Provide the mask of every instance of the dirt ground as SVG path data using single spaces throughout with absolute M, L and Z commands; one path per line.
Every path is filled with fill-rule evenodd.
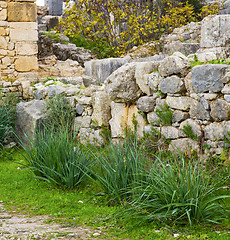
M 87 227 L 66 227 L 56 223 L 50 222 L 52 223 L 44 223 L 51 218 L 48 216 L 29 216 L 23 215 L 16 213 L 9 212 L 4 209 L 3 203 L 0 203 L 0 240 L 11 239 L 18 240 L 43 239 L 87 239 L 100 239 L 100 235 L 102 234 L 100 230 L 93 230 Z

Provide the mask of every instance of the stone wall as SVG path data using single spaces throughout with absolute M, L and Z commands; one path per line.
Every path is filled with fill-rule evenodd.
M 114 58 L 99 60 L 92 60 L 85 63 L 85 72 L 88 76 L 83 75 L 76 78 L 61 78 L 43 83 L 38 83 L 33 87 L 35 100 L 28 103 L 21 103 L 18 112 L 19 119 L 24 119 L 24 121 L 18 121 L 18 129 L 33 127 L 42 115 L 39 107 L 35 110 L 35 106 L 42 106 L 46 97 L 61 93 L 65 93 L 73 105 L 76 111 L 75 126 L 79 131 L 79 137 L 102 143 L 103 139 L 100 134 L 104 127 L 108 127 L 114 140 L 120 137 L 124 137 L 124 131 L 127 126 L 133 128 L 133 115 L 138 123 L 137 132 L 140 137 L 146 132 L 150 132 L 152 127 L 170 141 L 169 150 L 184 150 L 188 148 L 220 155 L 224 148 L 230 146 L 224 141 L 230 137 L 226 133 L 230 131 L 230 47 L 230 15 L 206 17 L 200 24 L 189 24 L 194 29 L 190 32 L 202 34 L 196 37 L 196 44 L 200 44 L 200 48 L 196 53 L 196 59 L 203 60 L 203 64 L 192 67 L 190 62 L 194 60 L 194 53 L 187 56 L 177 50 L 171 55 L 154 56 L 142 59 Z M 160 120 L 156 112 L 166 104 L 172 112 L 172 118 L 166 123 L 159 124 Z M 218 64 L 209 64 L 210 60 L 223 58 Z M 190 128 L 190 135 L 186 135 L 183 130 L 186 126 Z M 30 118 L 23 117 L 26 111 Z M 170 36 L 165 39 L 170 44 Z
M 35 0 L 1 0 L 0 3 L 0 61 L 1 79 L 9 82 L 9 80 L 12 82 L 17 79 L 21 81 L 25 79 L 36 79 L 38 67 L 38 61 L 37 56 L 38 50 L 37 43 L 38 39 L 37 22 L 37 8 Z

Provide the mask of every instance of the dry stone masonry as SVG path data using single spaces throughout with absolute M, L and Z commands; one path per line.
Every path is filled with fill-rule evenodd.
M 0 83 L 1 87 L 6 88 L 5 92 L 12 91 L 20 91 L 21 86 L 20 82 L 24 80 L 36 79 L 38 67 L 38 61 L 37 57 L 38 49 L 37 43 L 38 39 L 37 24 L 37 7 L 34 0 L 1 0 L 0 3 L 0 74 L 1 72 L 0 80 L 7 80 Z
M 133 127 L 133 116 L 138 121 L 137 132 L 139 136 L 143 136 L 143 132 L 149 132 L 152 127 L 161 133 L 165 138 L 170 140 L 169 149 L 173 150 L 191 148 L 200 151 L 202 146 L 208 146 L 209 152 L 219 154 L 223 151 L 224 147 L 230 147 L 224 140 L 230 137 L 226 134 L 230 129 L 230 67 L 229 63 L 230 51 L 230 15 L 207 16 L 201 23 L 192 23 L 180 29 L 176 29 L 172 34 L 164 38 L 165 44 L 165 50 L 169 55 L 162 54 L 149 56 L 142 58 L 135 58 L 133 53 L 121 58 L 86 61 L 84 65 L 85 69 L 80 76 L 60 78 L 43 83 L 38 83 L 29 90 L 33 93 L 35 99 L 30 103 L 21 103 L 18 108 L 18 128 L 21 132 L 30 129 L 30 135 L 34 135 L 32 130 L 44 116 L 39 111 L 44 105 L 43 98 L 64 92 L 73 105 L 76 111 L 75 126 L 79 131 L 80 138 L 86 138 L 93 142 L 97 141 L 100 145 L 103 141 L 100 133 L 104 127 L 109 127 L 113 139 L 124 137 L 124 131 L 127 126 Z M 172 112 L 172 121 L 170 126 L 159 123 L 159 118 L 156 111 L 166 104 Z M 225 58 L 224 64 L 210 64 L 209 60 Z M 195 58 L 205 63 L 191 68 L 191 62 Z M 194 137 L 186 135 L 183 128 L 189 126 Z M 186 38 L 189 44 L 182 44 Z M 58 60 L 54 59 L 53 64 L 57 64 Z M 40 106 L 35 112 L 34 106 Z M 73 65 L 73 60 L 67 60 Z

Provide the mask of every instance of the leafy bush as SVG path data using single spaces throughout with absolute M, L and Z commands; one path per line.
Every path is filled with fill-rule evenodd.
M 46 125 L 50 127 L 58 130 L 59 129 L 65 129 L 67 128 L 70 132 L 73 130 L 74 120 L 75 117 L 73 108 L 71 104 L 68 99 L 64 96 L 60 94 L 54 96 L 47 100 L 47 107 L 45 111 L 46 117 Z
M 5 97 L 4 98 L 1 92 L 0 94 L 0 150 L 3 143 L 6 139 L 7 141 L 7 139 L 13 131 L 16 119 L 16 105 L 18 101 L 18 100 L 14 95 L 10 94 Z
M 78 45 L 86 44 L 91 49 L 108 56 L 117 56 L 132 48 L 133 46 L 142 44 L 151 40 L 157 40 L 163 34 L 171 33 L 174 28 L 179 27 L 193 21 L 200 19 L 200 15 L 194 12 L 194 10 L 200 12 L 200 0 L 180 1 L 170 1 L 166 0 L 156 1 L 139 1 L 119 0 L 115 1 L 111 0 L 77 0 L 74 5 L 65 11 L 65 15 L 61 21 L 61 25 L 66 35 L 75 40 L 74 42 Z M 215 13 L 215 9 L 212 9 L 207 6 L 202 16 Z M 99 44 L 98 46 L 93 43 Z
M 132 189 L 129 193 L 134 195 L 134 200 L 128 203 L 125 209 L 121 213 L 122 215 L 130 218 L 131 216 L 137 218 L 140 222 L 147 221 L 162 221 L 170 224 L 171 223 L 190 224 L 204 222 L 216 223 L 226 217 L 227 211 L 221 204 L 220 201 L 230 197 L 229 195 L 221 195 L 218 190 L 220 189 L 220 183 L 215 181 L 214 175 L 204 170 L 199 162 L 194 163 L 183 157 L 182 156 L 180 162 L 169 160 L 165 162 L 161 161 L 158 157 L 145 180 L 138 186 Z
M 54 127 L 50 128 L 44 126 L 43 130 L 36 133 L 34 141 L 30 141 L 29 146 L 23 145 L 23 149 L 27 152 L 24 156 L 27 162 L 27 166 L 33 171 L 37 178 L 48 181 L 52 184 L 63 187 L 69 188 L 73 188 L 78 186 L 82 184 L 90 173 L 90 169 L 93 163 L 90 150 L 85 147 L 79 142 L 76 143 L 75 138 L 70 136 L 67 129 L 54 130 Z
M 146 164 L 146 160 L 142 153 L 142 146 L 138 146 L 137 139 L 133 140 L 135 141 L 124 140 L 124 142 L 120 141 L 117 145 L 112 143 L 108 147 L 102 154 L 97 157 L 97 170 L 95 173 L 96 178 L 99 184 L 103 190 L 110 198 L 119 203 L 123 201 L 128 199 L 129 195 L 128 190 L 133 183 L 139 182 L 143 179 L 143 175 L 145 171 Z

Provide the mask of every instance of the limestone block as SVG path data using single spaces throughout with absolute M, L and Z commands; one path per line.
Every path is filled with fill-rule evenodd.
M 2 59 L 2 64 L 6 66 L 10 66 L 12 62 L 12 60 L 7 56 L 3 58 Z
M 212 123 L 208 125 L 204 128 L 204 133 L 205 139 L 216 141 L 219 140 L 223 140 L 224 138 L 224 123 Z
M 137 106 L 138 110 L 140 110 L 142 112 L 150 112 L 154 110 L 156 102 L 156 97 L 152 97 L 144 96 L 140 98 L 139 98 L 137 102 Z
M 192 150 L 197 150 L 197 151 L 199 150 L 199 146 L 198 142 L 189 138 L 184 138 L 180 139 L 172 140 L 170 145 L 169 146 L 169 150 L 171 150 L 171 151 L 179 153 Z
M 186 120 L 189 116 L 190 115 L 186 112 L 181 111 L 179 110 L 175 110 L 174 112 L 173 110 L 172 123 L 180 123 L 182 121 Z
M 11 41 L 17 42 L 21 42 L 26 41 L 26 42 L 31 41 L 38 41 L 38 37 L 37 24 L 36 22 L 11 22 L 9 23 L 10 27 L 10 37 Z
M 1 27 L 0 28 L 0 36 L 6 36 L 7 34 L 7 30 L 5 28 Z
M 205 108 L 201 102 L 194 100 L 192 100 L 191 105 L 190 111 L 189 113 L 191 118 L 197 119 L 205 121 L 205 120 L 209 120 L 211 119 L 210 114 L 211 113 L 207 110 Z
M 16 2 L 12 2 L 8 3 L 8 21 L 11 22 L 36 22 L 37 20 L 37 8 L 36 3 L 28 3 L 22 2 L 24 3 Z
M 161 134 L 167 139 L 177 139 L 179 136 L 179 130 L 177 128 L 170 126 L 163 126 L 161 129 Z
M 127 63 L 115 71 L 106 79 L 105 84 L 106 91 L 111 99 L 112 100 L 116 102 L 129 103 L 133 102 L 137 100 L 141 93 L 141 91 L 139 87 L 136 83 L 135 75 L 135 71 L 137 63 Z
M 229 26 L 230 20 L 230 15 L 219 15 L 215 16 L 209 16 L 203 19 L 202 23 L 201 32 L 201 47 L 203 48 L 224 47 L 229 43 L 230 37 L 230 30 Z
M 7 9 L 4 9 L 0 10 L 0 21 L 5 21 L 7 18 Z
M 0 36 L 0 49 L 7 49 L 7 41 L 4 37 Z
M 221 91 L 224 85 L 223 84 L 223 79 L 228 69 L 229 71 L 229 65 L 223 64 L 205 64 L 207 65 L 202 65 L 196 66 L 192 69 L 191 74 L 192 72 L 192 81 L 193 87 L 196 93 L 203 93 L 208 91 L 216 93 L 217 92 Z
M 37 42 L 17 42 L 15 46 L 16 51 L 17 55 L 36 55 L 38 52 L 38 47 Z
M 226 84 L 222 90 L 221 92 L 224 94 L 230 94 L 230 84 Z
M 194 93 L 194 91 L 192 83 L 192 75 L 190 71 L 184 79 L 184 81 L 185 87 L 188 93 L 190 94 Z
M 15 62 L 15 70 L 19 71 L 20 72 L 27 72 L 35 70 L 39 69 L 38 68 L 38 62 L 37 57 L 31 56 L 32 57 L 25 56 L 27 57 L 22 56 L 18 58 L 17 58 Z
M 6 1 L 0 1 L 0 7 L 3 8 L 7 8 L 7 4 Z
M 81 117 L 83 116 L 79 116 L 75 118 L 75 120 L 74 125 L 76 130 L 80 129 L 81 127 L 84 128 L 89 128 L 91 123 L 91 119 L 92 120 L 90 116 L 85 116 Z
M 151 90 L 148 84 L 145 80 L 147 79 L 143 77 L 145 76 L 143 75 L 150 74 L 152 72 L 156 71 L 159 64 L 160 63 L 148 62 L 141 62 L 137 64 L 135 74 L 136 82 L 138 86 L 139 86 L 143 93 L 148 94 L 146 95 L 151 95 Z
M 214 120 L 218 122 L 218 121 L 229 120 L 230 118 L 230 104 L 227 102 L 221 99 L 217 99 L 217 100 L 212 102 L 211 105 L 211 116 Z
M 183 92 L 185 90 L 185 86 L 183 80 L 177 76 L 176 75 L 172 75 L 172 76 L 164 78 L 161 82 L 160 85 L 160 90 L 164 93 L 169 93 L 174 94 Z
M 110 58 L 106 59 L 98 60 L 93 60 L 86 62 L 85 63 L 85 67 L 86 75 L 87 75 L 96 79 L 100 82 L 104 82 L 106 78 L 116 70 L 127 62 L 125 59 L 121 58 Z
M 162 78 L 159 74 L 158 72 L 152 72 L 154 73 L 146 74 L 143 76 L 144 81 L 149 87 L 152 91 L 152 92 L 156 92 L 158 91 L 158 87 L 162 79 Z
M 134 115 L 138 123 L 137 129 L 137 133 L 139 136 L 143 136 L 143 132 L 146 124 L 144 119 L 143 118 L 139 113 L 138 115 L 138 110 L 135 105 L 133 105 L 129 106 L 123 103 L 118 103 L 112 102 L 111 105 L 111 113 L 112 117 L 110 121 L 109 122 L 110 124 L 112 137 L 116 138 L 117 137 L 124 137 L 124 130 L 128 127 L 130 127 L 133 131 L 133 119 Z
M 105 92 L 101 91 L 102 92 L 95 92 L 93 96 L 93 111 L 92 118 L 94 121 L 94 125 L 97 126 L 101 126 L 103 125 L 107 127 L 109 126 L 109 120 L 111 119 L 111 115 L 110 108 L 111 102 L 108 96 Z
M 8 22 L 6 21 L 0 21 L 0 27 L 7 27 L 8 26 Z
M 181 110 L 185 110 L 185 111 L 189 109 L 191 104 L 191 99 L 188 97 L 183 97 L 185 96 L 179 97 L 175 97 L 167 96 L 166 101 L 166 102 L 169 106 L 171 108 Z
M 154 112 L 149 112 L 147 115 L 147 119 L 149 123 L 150 123 L 154 126 L 160 126 L 159 121 L 160 123 L 160 120 L 156 113 Z
M 159 72 L 161 76 L 166 77 L 175 74 L 180 74 L 181 76 L 185 76 L 188 72 L 191 64 L 190 63 L 188 58 L 181 53 L 179 52 L 177 52 L 170 56 L 163 59 L 159 67 Z
M 16 132 L 17 134 L 24 143 L 28 143 L 28 138 L 31 139 L 31 141 L 34 137 L 35 131 L 39 129 L 38 128 L 42 122 L 45 116 L 44 113 L 45 108 L 46 110 L 46 101 L 42 100 L 43 101 L 37 100 L 33 100 L 29 102 L 20 102 L 17 106 L 17 113 Z M 27 138 L 25 135 L 25 133 L 29 137 Z

